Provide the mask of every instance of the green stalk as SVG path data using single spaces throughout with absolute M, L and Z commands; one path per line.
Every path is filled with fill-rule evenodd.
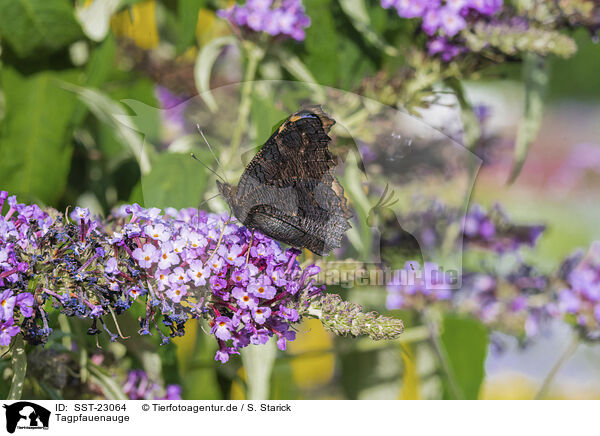
M 567 348 L 560 356 L 548 374 L 543 381 L 542 385 L 535 397 L 536 400 L 542 399 L 546 397 L 553 381 L 559 371 L 563 366 L 572 356 L 575 352 L 579 344 L 579 337 L 576 333 L 573 339 Z
M 244 75 L 244 81 L 242 87 L 240 104 L 238 112 L 238 121 L 235 128 L 230 145 L 229 150 L 227 150 L 228 156 L 225 160 L 230 163 L 238 157 L 238 150 L 243 134 L 247 129 L 248 121 L 251 105 L 251 95 L 253 88 L 254 81 L 259 63 L 262 59 L 265 53 L 262 48 L 249 41 L 244 41 L 242 45 L 248 61 Z
M 247 385 L 246 400 L 267 400 L 270 396 L 270 382 L 272 371 L 276 357 L 277 350 L 275 341 L 272 337 L 268 342 L 260 346 L 248 346 L 241 350 L 241 355 L 243 364 L 246 370 L 247 380 Z
M 8 395 L 7 400 L 21 400 L 27 367 L 27 359 L 23 337 L 17 334 L 13 348 L 11 360 L 13 371 L 13 377 L 10 390 Z

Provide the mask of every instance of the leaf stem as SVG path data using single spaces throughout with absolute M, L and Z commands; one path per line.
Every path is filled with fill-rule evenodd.
M 542 385 L 535 397 L 536 400 L 542 399 L 546 397 L 553 381 L 559 371 L 564 365 L 573 355 L 577 349 L 579 344 L 579 336 L 575 334 L 569 345 L 561 355 L 542 382 Z
M 27 367 L 27 359 L 23 337 L 17 334 L 13 348 L 11 360 L 13 371 L 13 378 L 7 400 L 17 400 L 21 399 Z
M 270 381 L 273 368 L 275 361 L 277 350 L 274 339 L 271 339 L 261 347 L 255 346 L 247 347 L 241 350 L 241 355 L 243 364 L 246 370 L 247 382 L 246 400 L 267 400 L 270 396 Z
M 260 47 L 248 41 L 244 41 L 242 45 L 248 61 L 244 75 L 243 83 L 241 93 L 241 99 L 238 114 L 238 120 L 232 138 L 228 152 L 229 154 L 227 161 L 229 162 L 238 157 L 238 149 L 244 132 L 246 131 L 251 104 L 251 95 L 256 74 L 259 62 L 264 57 L 264 50 Z

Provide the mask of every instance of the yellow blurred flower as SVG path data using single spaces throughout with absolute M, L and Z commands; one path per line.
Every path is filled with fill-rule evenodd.
M 156 5 L 155 0 L 148 0 L 134 5 L 112 17 L 111 22 L 111 26 L 115 35 L 121 37 L 130 38 L 139 47 L 143 49 L 151 49 L 156 47 L 159 41 L 158 32 L 155 14 Z

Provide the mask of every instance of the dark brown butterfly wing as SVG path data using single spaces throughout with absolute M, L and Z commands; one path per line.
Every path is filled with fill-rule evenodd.
M 238 219 L 250 228 L 254 228 L 271 237 L 296 247 L 305 247 L 321 256 L 340 246 L 343 234 L 350 226 L 347 220 L 350 216 L 342 188 L 334 174 L 337 161 L 328 148 L 331 138 L 327 135 L 334 122 L 318 107 L 310 107 L 299 111 L 288 118 L 269 139 L 248 165 L 239 181 L 232 207 Z

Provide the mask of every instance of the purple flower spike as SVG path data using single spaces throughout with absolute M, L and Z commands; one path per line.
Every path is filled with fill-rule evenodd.
M 277 2 L 270 0 L 248 0 L 245 5 L 235 5 L 229 9 L 217 11 L 217 15 L 228 20 L 234 25 L 253 32 L 263 32 L 275 37 L 276 36 L 286 37 L 301 41 L 305 39 L 305 34 L 304 29 L 310 26 L 310 19 L 306 14 L 303 6 L 300 0 Z
M 441 57 L 442 61 L 449 62 L 457 56 L 466 51 L 460 36 L 459 32 L 479 21 L 490 21 L 491 17 L 502 9 L 503 0 L 381 0 L 381 6 L 387 9 L 394 8 L 400 17 L 408 19 L 422 19 L 421 28 L 430 38 L 427 44 L 428 51 L 430 55 Z

